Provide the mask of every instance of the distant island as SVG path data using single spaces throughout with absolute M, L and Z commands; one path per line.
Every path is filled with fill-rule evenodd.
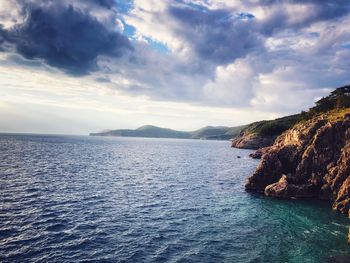
M 125 129 L 107 130 L 88 134 L 91 136 L 105 136 L 128 137 L 164 138 L 192 139 L 213 140 L 232 140 L 232 147 L 246 149 L 258 149 L 270 146 L 273 144 L 277 137 L 300 121 L 306 118 L 306 114 L 311 114 L 304 112 L 271 120 L 267 120 L 257 121 L 249 124 L 231 127 L 223 126 L 207 126 L 194 131 L 181 131 L 149 125 L 142 126 L 136 129 Z
M 146 125 L 140 127 L 136 129 L 125 129 L 109 130 L 96 133 L 90 133 L 89 136 L 107 136 L 130 137 L 137 137 L 160 138 L 167 138 L 190 139 L 218 140 L 228 140 L 239 135 L 246 126 L 229 127 L 221 126 L 207 126 L 197 130 L 189 132 L 173 130 L 174 129 L 163 128 L 151 125 Z
M 194 131 L 181 131 L 149 125 L 142 126 L 136 129 L 125 129 L 107 130 L 95 133 L 90 133 L 89 136 L 104 136 L 127 137 L 165 138 L 191 139 L 214 140 L 233 140 L 232 147 L 248 149 L 257 149 L 272 145 L 275 139 L 283 132 L 290 128 L 302 118 L 301 113 L 271 120 L 266 120 L 254 122 L 250 124 L 232 127 L 222 126 L 207 126 Z

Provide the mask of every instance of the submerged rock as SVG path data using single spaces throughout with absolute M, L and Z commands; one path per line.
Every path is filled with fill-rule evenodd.
M 263 155 L 264 155 L 272 148 L 270 147 L 263 147 L 265 148 L 261 148 L 250 154 L 249 157 L 250 157 L 254 159 L 261 159 Z
M 287 198 L 305 198 L 314 197 L 315 193 L 314 188 L 312 184 L 306 184 L 300 185 L 289 183 L 286 175 L 283 175 L 280 180 L 276 183 L 269 185 L 265 188 L 264 192 L 266 196 L 278 197 Z
M 350 114 L 344 114 L 335 118 L 332 112 L 298 124 L 278 137 L 273 145 L 261 153 L 262 159 L 254 174 L 249 178 L 245 189 L 261 192 L 268 196 L 284 198 L 298 198 L 313 197 L 330 200 L 333 205 L 333 209 L 349 215 L 350 211 Z

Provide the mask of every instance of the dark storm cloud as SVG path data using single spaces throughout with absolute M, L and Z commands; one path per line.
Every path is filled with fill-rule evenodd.
M 287 1 L 271 0 L 262 0 L 254 4 L 255 5 L 265 6 L 267 8 L 275 8 L 267 19 L 260 24 L 257 25 L 257 30 L 266 35 L 270 35 L 283 29 L 296 30 L 306 27 L 317 22 L 330 20 L 340 18 L 350 13 L 350 2 L 347 0 L 291 0 Z M 287 12 L 283 6 L 278 6 L 282 4 L 290 4 L 303 5 L 308 4 L 310 7 L 309 12 L 307 16 L 299 14 L 297 10 L 292 14 Z
M 249 53 L 264 48 L 258 33 L 252 30 L 252 24 L 253 16 L 249 14 L 244 15 L 240 14 L 235 16 L 227 10 L 206 10 L 198 9 L 186 6 L 170 6 L 169 13 L 179 21 L 181 27 L 177 28 L 177 33 L 188 41 L 197 55 L 204 60 L 209 60 L 216 64 L 226 64 L 238 58 L 243 57 Z
M 24 15 L 24 21 L 8 30 L 0 29 L 0 45 L 2 38 L 14 46 L 17 52 L 27 59 L 41 59 L 50 65 L 59 68 L 68 73 L 74 75 L 83 75 L 93 71 L 97 70 L 97 65 L 96 60 L 98 56 L 105 55 L 115 57 L 119 57 L 127 50 L 131 50 L 132 46 L 127 38 L 116 31 L 112 30 L 102 23 L 89 13 L 71 5 L 52 1 L 44 1 L 50 5 L 41 5 L 28 2 L 22 6 L 22 12 Z M 104 0 L 90 0 L 89 2 L 107 7 L 111 7 L 112 1 Z
M 109 8 L 113 8 L 111 7 L 115 6 L 115 1 L 113 0 L 90 0 L 86 1 L 89 2 L 97 4 L 103 7 Z
M 9 8 L 5 5 L 0 5 L 0 23 L 5 24 L 0 29 L 0 50 L 11 53 L 4 57 L 7 63 L 29 67 L 58 68 L 72 75 L 82 75 L 92 73 L 91 79 L 100 84 L 132 96 L 144 95 L 157 100 L 194 102 L 207 105 L 245 107 L 250 104 L 256 107 L 265 107 L 271 109 L 293 95 L 295 86 L 310 90 L 316 87 L 335 86 L 348 80 L 350 50 L 348 45 L 350 32 L 347 28 L 350 1 L 331 0 L 246 0 L 242 1 L 200 0 L 193 1 L 185 0 L 163 1 L 160 5 L 152 0 L 135 1 L 131 7 L 123 5 L 124 1 L 114 0 L 0 0 L 6 3 L 15 3 L 12 7 L 22 6 L 21 12 L 8 12 Z M 128 39 L 118 32 L 124 25 L 126 34 L 133 39 L 132 46 Z M 163 52 L 158 49 L 160 44 L 169 48 L 170 52 Z M 315 22 L 327 22 L 312 26 Z M 309 96 L 305 101 L 314 99 Z M 287 92 L 278 92 L 282 88 Z
M 0 25 L 0 52 L 3 51 L 4 51 L 3 45 L 4 45 L 6 34 L 6 30 L 3 29 L 1 23 Z
M 182 1 L 177 1 L 178 5 L 171 5 L 168 9 L 169 14 L 176 19 L 182 25 L 176 28 L 176 33 L 188 42 L 193 50 L 201 59 L 210 61 L 217 65 L 226 64 L 234 61 L 235 59 L 244 57 L 252 52 L 259 51 L 263 51 L 265 39 L 283 30 L 291 30 L 296 31 L 311 25 L 316 22 L 336 19 L 348 14 L 350 10 L 350 1 L 340 0 L 291 0 L 287 1 L 273 0 L 263 0 L 259 1 L 249 1 L 245 2 L 247 10 L 252 9 L 258 6 L 265 7 L 269 14 L 267 18 L 261 20 L 255 19 L 254 14 L 242 13 L 242 10 L 231 10 L 227 9 L 215 10 L 193 5 L 187 5 Z M 302 14 L 298 13 L 298 7 L 302 4 L 309 4 L 308 14 Z M 291 12 L 286 9 L 286 4 L 295 4 L 296 9 Z
M 129 50 L 133 49 L 127 37 L 114 30 L 116 25 L 111 24 L 107 25 L 99 20 L 98 16 L 107 14 L 112 22 L 118 17 L 116 2 L 112 0 L 12 0 L 22 7 L 23 22 L 20 18 L 13 18 L 20 22 L 15 27 L 6 30 L 0 27 L 0 52 L 11 43 L 17 52 L 27 59 L 40 59 L 49 65 L 59 68 L 73 75 L 83 75 L 98 69 L 97 64 L 97 59 L 100 55 L 119 57 Z M 242 13 L 243 10 L 222 9 L 214 10 L 179 0 L 168 6 L 168 14 L 177 21 L 177 25 L 171 29 L 176 31 L 177 37 L 184 39 L 197 58 L 214 66 L 228 64 L 253 52 L 264 52 L 264 42 L 266 38 L 285 29 L 292 30 L 298 30 L 315 22 L 339 18 L 349 13 L 350 1 L 340 0 L 292 0 L 286 1 L 274 0 L 244 1 L 245 9 L 249 10 L 259 5 L 271 11 L 266 19 L 260 20 L 254 18 L 254 14 Z M 297 13 L 288 12 L 283 6 L 285 4 L 311 4 L 310 14 L 301 16 Z

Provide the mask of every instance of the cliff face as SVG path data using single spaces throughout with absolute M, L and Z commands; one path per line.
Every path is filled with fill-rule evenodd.
M 232 147 L 246 149 L 259 149 L 265 147 L 271 146 L 274 142 L 277 137 L 285 131 L 294 125 L 300 118 L 300 114 L 297 114 L 273 120 L 267 120 L 255 122 L 248 125 L 243 128 L 237 136 L 233 138 L 232 143 Z
M 274 142 L 277 137 L 277 135 L 269 136 L 263 136 L 247 132 L 245 133 L 244 133 L 238 137 L 234 138 L 232 141 L 232 147 L 244 149 L 259 149 L 265 147 L 271 146 Z
M 298 124 L 278 137 L 273 145 L 264 152 L 261 162 L 254 174 L 249 178 L 245 188 L 249 190 L 262 192 L 269 196 L 289 198 L 315 197 L 332 201 L 334 209 L 350 215 L 350 139 L 350 110 L 346 110 L 341 112 L 343 114 L 335 113 L 324 114 L 306 122 L 307 121 Z

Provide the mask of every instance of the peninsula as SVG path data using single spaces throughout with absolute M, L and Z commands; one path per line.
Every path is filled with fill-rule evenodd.
M 278 136 L 272 145 L 260 145 L 264 147 L 258 151 L 262 159 L 254 174 L 247 179 L 246 190 L 260 192 L 268 196 L 282 198 L 316 198 L 328 200 L 332 202 L 333 209 L 350 216 L 350 85 L 335 90 L 328 96 L 316 102 L 316 106 L 299 115 L 299 120 L 295 125 Z
M 228 127 L 222 126 L 207 126 L 195 131 L 189 131 L 191 132 L 172 130 L 174 129 L 163 128 L 151 125 L 146 125 L 140 127 L 136 129 L 127 129 L 109 130 L 101 132 L 95 133 L 90 133 L 90 136 L 107 136 L 130 137 L 137 137 L 160 138 L 167 138 L 190 139 L 194 139 L 217 140 L 228 140 L 239 135 L 243 128 L 247 126 Z

